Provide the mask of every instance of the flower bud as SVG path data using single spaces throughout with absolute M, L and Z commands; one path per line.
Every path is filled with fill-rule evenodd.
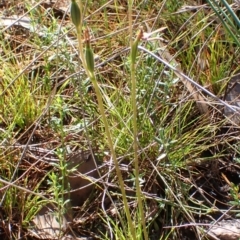
M 135 64 L 137 55 L 137 51 L 139 42 L 142 38 L 143 36 L 143 30 L 141 27 L 140 29 L 135 40 L 132 45 L 131 50 L 131 60 L 133 64 Z
M 76 4 L 76 0 L 72 0 L 70 14 L 71 12 L 71 18 L 73 23 L 77 28 L 80 25 L 81 21 L 81 14 L 80 9 L 77 3 Z
M 89 29 L 87 28 L 84 33 L 85 43 L 86 45 L 85 58 L 88 70 L 91 74 L 94 74 L 94 56 L 90 43 L 90 38 Z
M 89 72 L 93 74 L 94 72 L 94 55 L 91 47 L 87 45 L 85 54 L 86 62 Z

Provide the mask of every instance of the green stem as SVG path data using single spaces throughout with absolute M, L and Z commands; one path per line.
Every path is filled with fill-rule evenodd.
M 148 237 L 145 220 L 143 204 L 142 200 L 144 196 L 143 195 L 141 191 L 141 188 L 139 180 L 139 171 L 138 150 L 138 143 L 137 132 L 138 134 L 137 125 L 137 105 L 136 98 L 137 94 L 136 87 L 136 61 L 138 44 L 143 35 L 143 31 L 144 30 L 140 29 L 135 40 L 131 45 L 131 51 L 130 55 L 131 65 L 131 81 L 132 85 L 131 92 L 132 107 L 133 113 L 133 118 L 132 122 L 133 126 L 133 134 L 134 140 L 133 144 L 134 156 L 134 161 L 135 165 L 134 167 L 135 171 L 135 175 L 136 193 L 138 203 L 138 207 L 140 218 L 140 224 L 142 225 L 142 229 L 144 234 L 144 239 L 146 240 L 149 238 Z
M 125 211 L 127 218 L 130 230 L 132 237 L 132 239 L 136 240 L 135 230 L 133 224 L 130 213 L 126 196 L 126 192 L 124 187 L 124 183 L 123 180 L 118 161 L 117 160 L 115 151 L 114 146 L 112 140 L 111 134 L 109 129 L 107 119 L 105 114 L 103 102 L 102 97 L 100 90 L 100 89 L 96 80 L 95 76 L 94 74 L 91 78 L 91 81 L 93 85 L 96 92 L 97 99 L 98 101 L 98 105 L 102 118 L 104 124 L 105 130 L 107 137 L 109 146 L 111 153 L 116 169 L 117 176 L 121 191 L 124 204 Z
M 138 151 L 137 124 L 137 112 L 136 93 L 136 86 L 135 67 L 135 63 L 131 64 L 131 80 L 132 84 L 131 95 L 132 100 L 133 118 L 133 134 L 134 140 L 133 144 L 134 152 L 134 162 L 135 176 L 136 192 L 138 204 L 139 213 L 140 217 L 140 223 L 141 223 L 144 235 L 144 239 L 146 240 L 148 239 L 148 235 L 146 230 L 146 226 L 144 213 L 143 204 L 142 200 L 144 196 L 142 194 L 139 179 L 139 166 L 138 155 Z
M 124 208 L 126 215 L 131 235 L 131 239 L 136 240 L 136 235 L 135 230 L 128 205 L 124 183 L 123 179 L 117 159 L 113 143 L 111 134 L 109 129 L 107 120 L 104 109 L 104 106 L 101 93 L 93 70 L 88 68 L 86 60 L 84 56 L 82 40 L 81 36 L 82 30 L 83 14 L 82 8 L 82 4 L 81 0 L 79 0 L 79 4 L 81 16 L 82 19 L 80 24 L 77 28 L 77 34 L 79 50 L 80 59 L 81 59 L 83 66 L 86 72 L 92 83 L 96 93 L 98 104 L 99 109 L 101 114 L 105 129 L 105 132 L 107 137 L 108 143 L 115 166 L 119 184 L 120 186 L 121 191 L 124 204 Z M 124 223 L 121 218 L 120 220 L 123 227 L 124 227 Z

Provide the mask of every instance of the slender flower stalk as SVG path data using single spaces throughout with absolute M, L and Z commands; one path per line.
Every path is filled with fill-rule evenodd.
M 71 10 L 72 20 L 76 28 L 79 48 L 79 53 L 81 61 L 86 72 L 92 83 L 96 93 L 98 104 L 99 109 L 105 129 L 106 134 L 109 147 L 115 165 L 116 171 L 117 176 L 121 191 L 124 205 L 124 208 L 126 215 L 131 236 L 131 239 L 136 240 L 136 235 L 134 226 L 132 221 L 125 190 L 124 183 L 120 169 L 113 143 L 111 133 L 109 129 L 108 122 L 106 117 L 105 112 L 103 101 L 99 85 L 98 85 L 94 71 L 94 55 L 90 43 L 90 36 L 88 28 L 85 31 L 84 37 L 85 37 L 84 41 L 86 45 L 85 55 L 83 49 L 83 44 L 81 36 L 82 30 L 82 4 L 79 0 L 79 7 L 75 0 L 72 0 Z M 124 226 L 124 220 L 120 219 L 122 226 Z M 81 20 L 79 25 L 79 19 Z
M 132 239 L 136 240 L 135 231 L 131 217 L 128 205 L 124 183 L 120 169 L 119 164 L 117 160 L 116 154 L 113 143 L 111 134 L 108 125 L 107 119 L 105 113 L 104 106 L 101 93 L 95 76 L 94 69 L 94 61 L 93 52 L 90 45 L 89 31 L 86 28 L 85 34 L 86 52 L 85 56 L 87 71 L 95 90 L 98 102 L 98 106 L 101 114 L 105 129 L 105 132 L 107 137 L 108 143 L 114 163 L 116 168 L 116 172 L 118 177 L 118 180 L 122 194 L 123 201 L 124 203 L 124 207 L 128 222 L 130 230 L 132 237 Z
M 140 223 L 142 227 L 144 238 L 146 240 L 148 239 L 148 235 L 147 233 L 145 220 L 143 204 L 143 195 L 141 191 L 141 188 L 139 180 L 139 171 L 138 150 L 138 142 L 137 131 L 138 133 L 137 126 L 137 105 L 136 98 L 137 94 L 136 89 L 136 60 L 139 41 L 143 38 L 143 29 L 141 28 L 138 33 L 136 38 L 132 44 L 131 47 L 130 57 L 131 65 L 131 80 L 132 84 L 131 93 L 132 106 L 133 114 L 133 128 L 134 142 L 133 146 L 134 150 L 134 159 L 135 167 L 134 165 L 135 173 L 136 195 L 137 195 L 138 207 L 140 218 Z

